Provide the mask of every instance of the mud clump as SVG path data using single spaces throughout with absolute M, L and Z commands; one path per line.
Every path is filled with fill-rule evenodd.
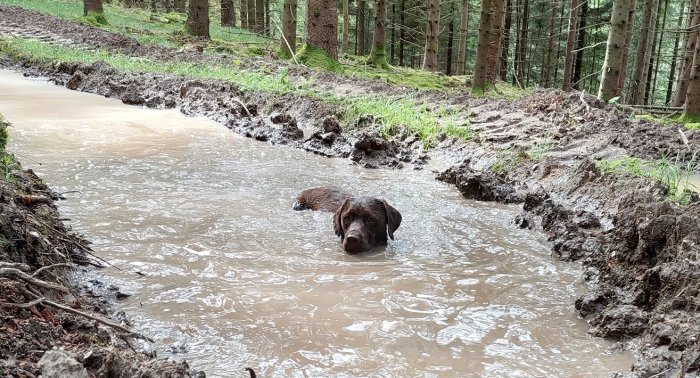
M 495 201 L 505 203 L 519 203 L 523 202 L 523 196 L 517 192 L 514 184 L 492 172 L 484 171 L 476 171 L 470 167 L 470 162 L 466 161 L 460 165 L 451 168 L 446 171 L 439 174 L 436 179 L 455 185 L 465 198 L 482 201 Z M 521 220 L 520 223 L 526 227 L 529 225 Z

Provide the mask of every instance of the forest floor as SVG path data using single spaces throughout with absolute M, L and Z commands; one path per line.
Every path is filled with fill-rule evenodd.
M 368 70 L 362 75 L 356 63 L 333 73 L 246 52 L 247 47 L 186 39 L 181 36 L 171 45 L 154 42 L 153 32 L 140 42 L 130 36 L 23 9 L 0 5 L 0 66 L 22 71 L 28 75 L 45 77 L 68 88 L 121 99 L 124 103 L 157 108 L 178 108 L 187 115 L 205 115 L 246 136 L 270 143 L 290 145 L 330 157 L 346 158 L 368 168 L 420 169 L 431 166 L 439 179 L 452 183 L 469 199 L 523 204 L 523 212 L 514 221 L 514 226 L 545 231 L 552 243 L 553 258 L 582 263 L 591 289 L 575 302 L 577 312 L 590 323 L 592 335 L 615 340 L 637 352 L 637 360 L 625 376 L 675 376 L 700 372 L 700 200 L 687 180 L 698 171 L 700 132 L 671 123 L 663 124 L 633 118 L 615 106 L 603 103 L 584 93 L 553 90 L 515 91 L 502 84 L 496 94 L 474 98 L 464 83 L 469 77 L 451 78 L 409 70 L 397 70 L 398 75 Z

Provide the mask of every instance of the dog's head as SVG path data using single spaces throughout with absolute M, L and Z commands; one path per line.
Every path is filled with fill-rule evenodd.
M 387 243 L 387 235 L 393 240 L 395 231 L 399 228 L 401 221 L 401 214 L 384 200 L 370 197 L 347 198 L 334 214 L 334 226 L 335 232 L 342 240 L 344 249 L 347 253 L 354 254 L 370 250 L 373 246 Z

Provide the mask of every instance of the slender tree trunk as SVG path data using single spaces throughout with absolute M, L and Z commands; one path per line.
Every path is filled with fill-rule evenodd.
M 172 10 L 171 1 L 169 0 L 164 0 L 164 5 L 165 11 L 166 13 L 170 13 Z
M 185 0 L 174 0 L 174 7 L 176 12 L 181 13 L 185 13 Z
M 562 88 L 565 90 L 571 90 L 571 83 L 573 64 L 573 49 L 576 31 L 578 6 L 578 0 L 571 0 L 571 5 L 569 21 L 569 25 L 565 57 L 564 75 Z M 618 1 L 622 0 L 615 0 Z
M 684 113 L 683 118 L 688 121 L 698 122 L 698 118 L 700 117 L 700 43 L 695 43 L 695 48 L 693 62 L 691 68 L 690 77 L 688 81 L 688 87 L 684 107 Z M 696 27 L 691 29 L 696 41 L 700 35 L 700 28 Z
M 102 2 L 101 0 L 84 0 L 83 4 L 84 6 L 84 16 L 86 16 L 90 13 L 103 13 L 103 9 Z
M 247 17 L 248 23 L 247 21 L 248 30 L 254 32 L 258 30 L 255 8 L 256 4 L 256 0 L 247 0 Z
M 445 66 L 445 75 L 452 75 L 453 44 L 454 34 L 455 25 L 454 18 L 454 2 L 452 2 L 450 6 L 450 13 L 449 13 L 451 17 L 449 26 L 448 30 L 447 43 L 446 55 Z
M 264 34 L 265 28 L 265 0 L 255 0 L 255 27 L 256 25 L 255 31 L 259 34 Z
M 337 51 L 338 44 L 337 37 L 337 9 L 335 0 L 308 0 L 307 5 L 307 20 L 306 24 L 307 38 L 308 45 L 323 49 L 328 56 L 337 59 L 338 56 Z
M 660 65 L 660 61 L 661 47 L 663 43 L 663 29 L 665 28 L 667 4 L 667 1 L 659 1 L 655 28 L 654 31 L 654 40 L 651 51 L 652 55 L 648 66 L 647 77 L 647 84 L 644 97 L 644 104 L 653 104 L 655 101 L 656 85 L 656 81 L 658 77 L 658 68 Z M 665 4 L 663 15 L 663 25 L 661 27 L 659 14 L 661 14 L 663 4 Z M 659 62 L 656 65 L 655 62 Z
M 506 0 L 506 8 L 505 19 L 503 29 L 503 36 L 499 67 L 500 74 L 501 80 L 505 82 L 507 79 L 508 59 L 510 42 L 510 33 L 512 18 L 512 0 Z
M 561 46 L 557 39 L 556 48 L 556 57 L 554 66 L 553 83 L 557 83 L 558 79 L 560 64 L 557 63 L 560 61 L 562 49 Z M 565 7 L 561 3 L 560 9 L 561 9 L 560 13 L 559 20 L 564 20 L 565 12 Z M 564 22 L 559 22 L 559 26 L 558 35 L 562 34 L 564 26 Z
M 157 5 L 156 0 L 152 0 L 150 1 L 151 19 L 154 19 L 157 12 Z
M 399 0 L 400 2 L 399 19 L 400 17 L 399 24 L 400 29 L 399 34 L 399 65 L 404 67 L 404 51 L 405 31 L 404 33 L 405 25 L 405 0 Z
M 546 88 L 550 87 L 551 83 L 554 62 L 553 57 L 555 48 L 553 43 L 558 39 L 557 28 L 558 21 L 557 20 L 557 12 L 558 0 L 552 2 L 552 9 L 549 27 L 549 34 L 548 38 L 545 62 L 543 66 L 542 82 L 541 85 Z
M 494 0 L 483 0 L 481 6 L 479 29 L 474 71 L 472 77 L 472 92 L 477 93 L 483 93 L 489 84 L 487 80 L 489 57 L 489 46 L 492 22 L 495 16 L 494 11 Z
M 375 0 L 375 28 L 372 48 L 370 54 L 370 62 L 375 66 L 382 68 L 387 68 L 388 64 L 386 54 L 386 34 L 387 12 L 387 5 L 386 0 Z
M 469 8 L 469 0 L 462 0 L 462 5 L 460 13 L 460 26 L 459 37 L 458 54 L 456 71 L 456 75 L 463 75 L 465 69 L 466 59 L 467 39 Z
M 678 56 L 678 51 L 680 43 L 680 34 L 678 31 L 675 35 L 674 44 L 673 55 L 670 68 L 665 100 L 664 104 L 670 104 L 673 92 L 673 88 L 677 66 Z M 682 1 L 677 26 L 677 30 L 681 30 L 683 23 L 683 19 L 685 2 Z
M 437 53 L 438 47 L 439 19 L 440 19 L 440 0 L 429 0 L 428 3 L 425 48 L 425 55 L 423 64 L 423 68 L 427 70 L 433 71 L 437 70 L 438 57 Z
M 221 0 L 221 27 L 230 27 L 235 26 L 234 20 L 235 12 L 233 0 Z
M 606 102 L 617 95 L 618 85 L 621 67 L 623 51 L 625 48 L 625 35 L 628 23 L 630 8 L 633 4 L 633 0 L 614 0 L 607 43 L 606 55 L 605 60 L 603 65 L 601 81 L 598 94 L 598 98 Z
M 586 39 L 586 30 L 588 10 L 588 0 L 582 0 L 580 7 L 580 12 L 578 28 L 578 34 L 574 64 L 574 68 L 572 80 L 572 88 L 580 91 L 580 83 L 582 75 L 584 50 Z
M 270 36 L 272 32 L 271 27 L 271 21 L 270 16 L 271 18 L 270 5 L 270 0 L 265 0 L 265 7 L 264 11 L 265 19 L 265 25 L 264 29 L 265 31 L 265 35 Z
M 698 35 L 692 27 L 692 26 L 700 24 L 700 0 L 695 0 L 693 7 L 689 11 L 688 23 L 686 29 L 687 31 L 685 45 L 685 52 L 682 67 L 673 101 L 672 100 L 671 106 L 680 106 L 684 104 L 688 89 L 689 81 L 691 78 L 693 58 L 698 39 Z
M 208 0 L 190 0 L 189 5 L 189 10 L 187 22 L 187 28 L 190 34 L 201 37 L 210 38 L 209 33 L 209 5 Z
M 632 4 L 629 11 L 624 43 L 622 60 L 621 62 L 619 79 L 618 80 L 618 87 L 615 92 L 615 96 L 621 96 L 624 92 L 628 67 L 629 56 L 633 30 L 635 10 L 634 2 Z
M 499 65 L 501 54 L 501 49 L 502 31 L 504 22 L 505 10 L 505 0 L 494 0 L 494 16 L 492 20 L 491 30 L 489 44 L 489 51 L 487 79 L 489 83 L 494 84 L 499 73 Z
M 357 45 L 357 55 L 364 55 L 365 51 L 365 18 L 366 0 L 358 0 L 358 4 L 356 18 L 356 26 L 358 30 Z
M 254 1 L 252 0 L 240 0 L 240 12 L 241 28 L 244 29 L 248 30 L 249 29 L 248 18 L 248 1 Z
M 522 0 L 521 4 L 522 10 L 522 17 L 518 39 L 518 45 L 516 50 L 517 70 L 516 74 L 519 87 L 520 86 L 524 86 L 526 57 L 527 46 L 528 42 L 529 14 L 529 0 Z
M 656 16 L 657 6 L 658 0 L 645 0 L 643 17 L 639 35 L 637 54 L 635 58 L 635 67 L 633 71 L 630 84 L 630 88 L 627 99 L 627 103 L 635 105 L 643 103 L 644 95 L 647 83 L 647 74 L 651 56 L 651 51 L 653 36 L 653 27 Z
M 284 0 L 282 18 L 282 31 L 283 37 L 280 42 L 280 46 L 283 56 L 291 56 L 295 54 L 296 50 L 297 8 L 297 0 Z
M 397 16 L 396 8 L 396 4 L 397 3 L 393 2 L 391 8 L 391 29 L 390 33 L 391 37 L 390 48 L 390 57 L 389 64 L 395 64 L 395 52 L 396 48 L 395 47 L 396 41 L 397 25 L 396 14 Z
M 343 26 L 342 35 L 341 54 L 347 53 L 348 45 L 349 21 L 349 0 L 343 0 Z

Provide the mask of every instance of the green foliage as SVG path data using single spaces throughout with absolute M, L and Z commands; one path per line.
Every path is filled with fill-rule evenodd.
M 368 59 L 368 63 L 372 65 L 377 68 L 385 70 L 391 68 L 387 60 L 386 49 L 383 47 L 379 48 L 373 48 Z
M 298 61 L 310 67 L 322 69 L 328 71 L 339 73 L 343 73 L 343 66 L 335 59 L 327 55 L 325 51 L 321 48 L 316 46 L 306 44 L 297 52 L 296 57 Z
M 596 166 L 600 169 L 603 174 L 628 174 L 637 177 L 645 177 L 657 181 L 668 188 L 668 194 L 669 198 L 680 203 L 687 203 L 690 198 L 690 190 L 693 186 L 690 183 L 690 178 L 693 173 L 698 167 L 698 152 L 696 152 L 689 161 L 682 161 L 679 154 L 675 159 L 670 159 L 665 157 L 658 161 L 648 161 L 633 157 L 627 156 L 617 160 L 601 160 L 596 162 Z
M 0 117 L 0 152 L 1 152 L 5 151 L 7 143 L 8 137 L 8 133 L 7 128 L 9 124 L 4 118 L 1 114 Z

